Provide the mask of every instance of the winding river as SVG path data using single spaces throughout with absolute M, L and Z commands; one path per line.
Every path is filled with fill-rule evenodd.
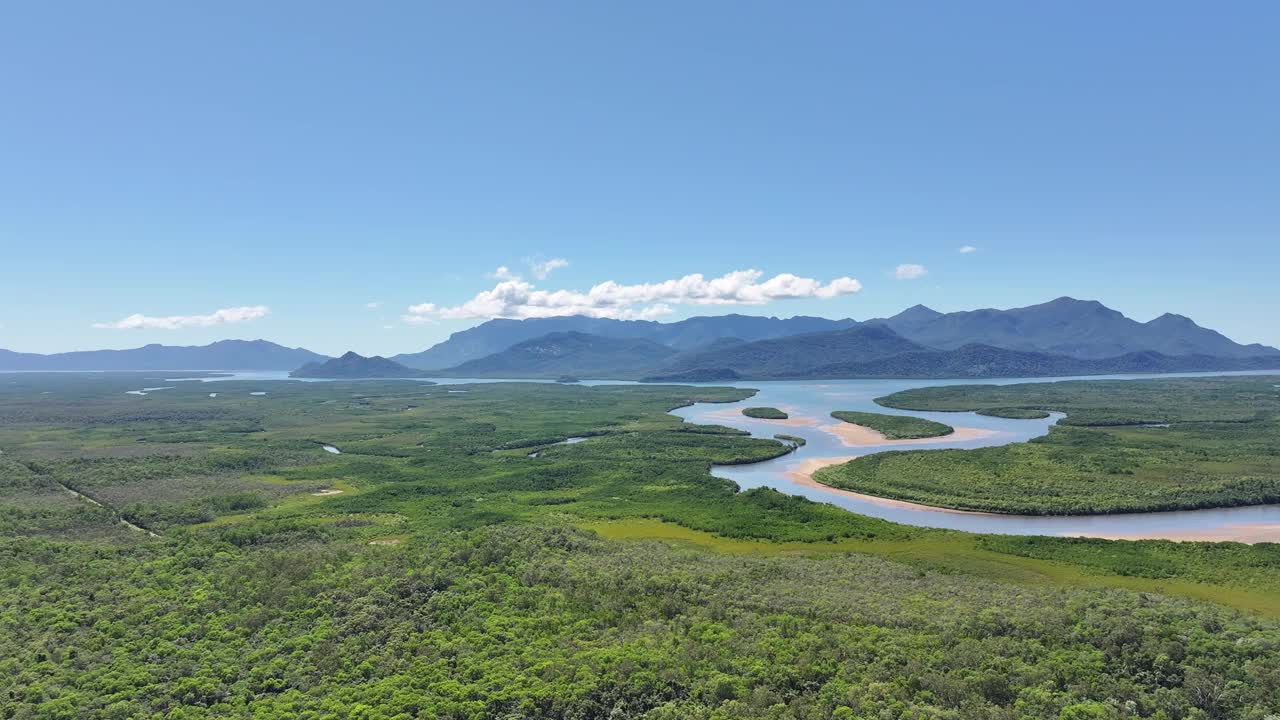
M 969 449 L 1022 442 L 1045 434 L 1061 415 L 1042 420 L 1013 420 L 981 416 L 974 413 L 904 412 L 875 405 L 874 398 L 910 388 L 967 384 L 1003 384 L 1076 380 L 1125 380 L 1197 376 L 1278 375 L 1277 371 L 1247 371 L 1239 372 L 1034 378 L 987 380 L 885 380 L 749 381 L 706 383 L 758 389 L 758 395 L 730 405 L 701 403 L 672 411 L 689 422 L 724 425 L 750 431 L 754 436 L 770 438 L 779 433 L 803 437 L 807 444 L 791 454 L 756 464 L 712 467 L 713 475 L 735 481 L 743 489 L 766 487 L 842 507 L 856 513 L 905 524 L 980 533 L 1096 537 L 1115 539 L 1159 539 L 1258 542 L 1280 542 L 1280 504 L 1166 512 L 1063 516 L 1027 516 L 958 511 L 861 495 L 813 483 L 807 476 L 816 466 L 849 460 L 875 452 L 908 449 L 953 448 Z M 926 417 L 958 428 L 956 435 L 931 440 L 850 445 L 829 430 L 838 425 L 829 415 L 832 410 L 855 410 Z M 197 378 L 172 378 L 167 380 L 290 380 L 287 373 L 270 371 Z M 792 419 L 782 422 L 751 419 L 740 414 L 743 407 L 772 406 L 786 410 Z M 503 382 L 547 382 L 551 381 L 449 378 L 423 378 L 444 385 Z M 635 384 L 624 381 L 583 381 L 580 385 Z
M 1111 376 L 1103 377 L 981 381 L 855 380 L 743 382 L 733 384 L 760 390 L 754 397 L 732 404 L 698 404 L 672 411 L 688 422 L 725 425 L 749 431 L 753 436 L 770 438 L 779 433 L 803 437 L 807 443 L 794 453 L 755 464 L 712 467 L 712 474 L 735 482 L 744 489 L 766 487 L 842 507 L 856 513 L 905 524 L 982 533 L 1097 537 L 1121 539 L 1226 540 L 1245 542 L 1280 542 L 1280 505 L 1164 512 L 1069 516 L 1025 516 L 950 510 L 862 495 L 817 484 L 807 477 L 817 467 L 877 452 L 910 449 L 955 448 L 968 449 L 1022 442 L 1045 434 L 1061 415 L 1042 420 L 1014 420 L 981 416 L 970 412 L 904 412 L 875 405 L 874 399 L 900 390 L 929 386 L 985 383 L 1048 382 L 1072 379 L 1133 379 L 1139 376 Z M 833 409 L 912 415 L 942 422 L 958 429 L 956 435 L 921 441 L 897 442 L 838 435 L 842 424 L 828 416 Z M 755 420 L 741 415 L 742 407 L 775 406 L 791 415 L 788 421 Z M 1148 432 L 1162 432 L 1164 428 L 1150 427 Z

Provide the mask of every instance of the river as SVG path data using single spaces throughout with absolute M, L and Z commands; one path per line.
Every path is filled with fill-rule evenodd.
M 749 431 L 754 436 L 770 438 L 779 433 L 803 437 L 807 444 L 791 454 L 756 464 L 712 467 L 712 474 L 734 481 L 743 489 L 766 487 L 842 507 L 856 513 L 905 524 L 980 533 L 1098 537 L 1114 539 L 1158 539 L 1260 542 L 1280 542 L 1280 504 L 1167 512 L 1058 516 L 1027 516 L 955 511 L 859 495 L 805 481 L 803 472 L 817 461 L 852 458 L 880 451 L 935 448 L 976 448 L 1022 442 L 1045 434 L 1061 415 L 1042 420 L 1013 420 L 981 416 L 974 413 L 905 412 L 876 406 L 873 399 L 904 389 L 944 385 L 985 384 L 1251 375 L 1277 375 L 1276 371 L 1243 371 L 1237 372 L 970 380 L 894 380 L 740 381 L 706 384 L 759 389 L 756 396 L 733 404 L 698 404 L 672 411 L 688 422 L 725 425 Z M 822 427 L 837 424 L 828 414 L 833 410 L 852 410 L 911 415 L 932 419 L 971 432 L 921 442 L 850 446 Z M 753 406 L 774 406 L 785 410 L 795 419 L 809 418 L 814 424 L 782 423 L 746 418 L 739 410 Z M 232 373 L 215 378 L 169 378 L 165 380 L 289 380 L 287 372 Z M 551 381 L 449 378 L 423 378 L 444 385 L 504 382 L 547 382 Z M 580 385 L 635 384 L 628 381 L 584 381 Z
M 712 467 L 712 474 L 735 482 L 744 489 L 766 487 L 842 507 L 856 513 L 905 524 L 980 533 L 1098 537 L 1121 539 L 1231 540 L 1246 542 L 1280 542 L 1280 504 L 1168 512 L 1059 516 L 1026 516 L 957 511 L 858 495 L 806 481 L 807 471 L 824 459 L 847 459 L 883 451 L 953 448 L 969 449 L 1022 442 L 1045 434 L 1061 415 L 1042 420 L 1014 420 L 982 416 L 969 412 L 904 412 L 875 405 L 874 398 L 910 388 L 944 385 L 1111 379 L 1131 379 L 1161 375 L 1009 380 L 868 380 L 764 381 L 733 383 L 760 390 L 756 396 L 734 404 L 698 404 L 673 411 L 688 422 L 725 425 L 749 431 L 755 437 L 772 437 L 779 433 L 803 437 L 807 444 L 792 454 L 755 464 Z M 889 442 L 851 446 L 825 428 L 840 424 L 828 416 L 833 409 L 912 415 L 971 430 L 953 436 L 906 443 Z M 784 423 L 743 417 L 741 408 L 768 405 L 786 410 L 792 419 Z

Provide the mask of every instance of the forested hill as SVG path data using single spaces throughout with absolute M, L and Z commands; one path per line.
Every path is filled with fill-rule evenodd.
M 464 377 L 516 377 L 549 378 L 567 375 L 592 378 L 620 378 L 646 372 L 676 354 L 675 349 L 644 339 L 611 338 L 577 332 L 551 334 L 520 343 L 506 350 L 484 358 L 467 362 L 446 371 L 448 375 Z
M 924 352 L 926 348 L 904 338 L 886 327 L 871 325 L 824 333 L 816 333 L 734 345 L 681 355 L 657 374 L 675 374 L 698 370 L 729 368 L 742 377 L 790 377 L 804 374 L 813 368 L 852 359 L 869 362 L 913 352 Z
M 320 363 L 310 363 L 290 373 L 291 378 L 341 379 L 388 378 L 411 378 L 426 375 L 422 371 L 413 369 L 379 356 L 365 357 L 353 352 L 347 352 L 343 356 Z

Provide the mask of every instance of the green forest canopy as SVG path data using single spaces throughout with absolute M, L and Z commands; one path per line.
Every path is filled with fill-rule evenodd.
M 1280 562 L 1273 546 L 989 538 L 894 525 L 767 490 L 742 492 L 705 472 L 709 464 L 754 461 L 789 451 L 784 444 L 711 428 L 695 432 L 665 411 L 692 401 L 741 401 L 750 391 L 721 388 L 475 385 L 459 393 L 411 382 L 183 384 L 144 396 L 124 395 L 144 378 L 111 375 L 91 379 L 32 375 L 0 386 L 0 703 L 7 717 L 73 718 L 222 717 L 500 718 L 505 717 L 765 718 L 1260 717 L 1276 712 L 1280 677 Z M 122 516 L 154 531 L 158 538 L 119 524 Z M 68 494 L 68 486 L 100 501 L 96 506 Z M 591 436 L 587 443 L 550 445 L 572 436 Z M 676 543 L 606 538 L 678 538 Z

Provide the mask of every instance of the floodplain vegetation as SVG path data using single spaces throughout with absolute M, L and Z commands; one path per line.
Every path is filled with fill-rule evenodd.
M 1003 417 L 1034 416 L 1057 410 L 1067 415 L 1043 437 L 1028 442 L 974 450 L 938 450 L 875 454 L 816 473 L 817 480 L 837 487 L 875 495 L 952 508 L 1023 514 L 1093 514 L 1196 509 L 1280 502 L 1280 389 L 1274 376 L 1214 378 L 1182 378 L 1130 381 L 1078 381 L 1035 384 L 950 386 L 907 390 L 877 400 L 888 407 L 919 411 L 976 411 Z
M 155 374 L 0 375 L 0 718 L 540 718 L 964 720 L 1128 718 L 1265 720 L 1280 712 L 1280 557 L 1277 546 L 986 537 L 895 525 L 765 489 L 745 491 L 708 473 L 709 465 L 759 461 L 792 451 L 788 445 L 726 428 L 685 425 L 666 411 L 689 402 L 739 402 L 751 390 L 658 386 L 628 387 L 516 384 L 441 387 L 410 381 L 295 383 L 157 381 Z M 139 397 L 125 391 L 172 385 Z
M 830 414 L 835 419 L 874 430 L 890 440 L 919 439 L 945 436 L 954 433 L 954 428 L 946 424 L 911 416 L 852 411 L 834 411 Z

